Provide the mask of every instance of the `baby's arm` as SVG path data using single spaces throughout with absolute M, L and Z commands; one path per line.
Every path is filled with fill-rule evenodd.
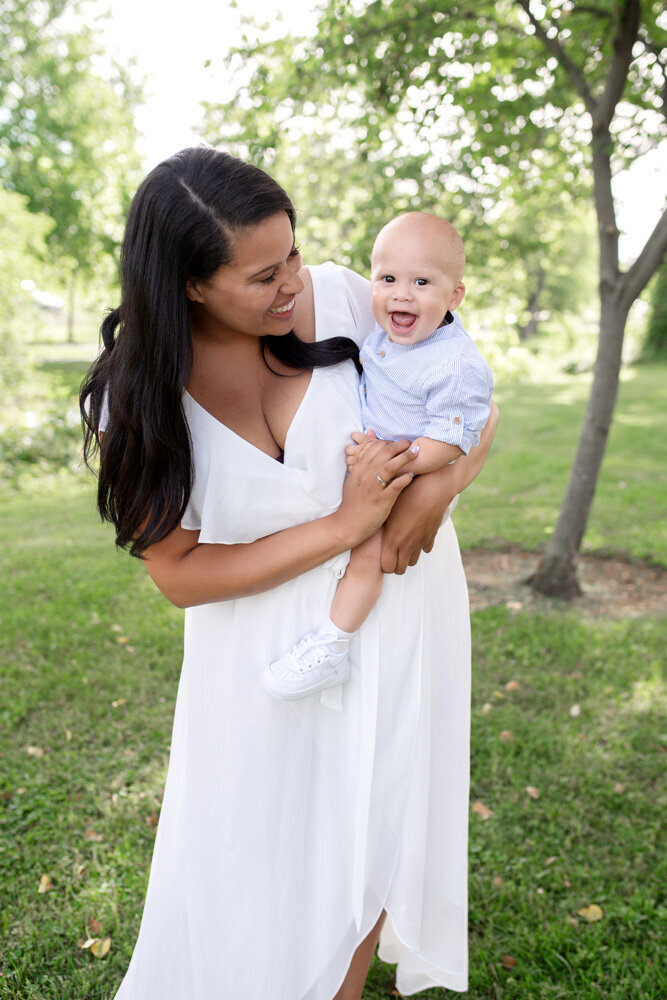
M 422 474 L 439 470 L 464 454 L 463 450 L 458 446 L 426 437 L 420 437 L 413 441 L 413 448 L 418 446 L 419 452 L 410 464 L 409 471 L 414 474 Z
M 423 474 L 441 469 L 465 453 L 457 446 L 426 437 L 420 437 L 414 441 L 410 450 L 416 455 L 409 465 L 409 471 L 414 475 Z M 356 444 L 346 447 L 346 461 L 348 466 L 354 465 L 361 456 L 368 444 L 373 439 L 364 434 L 357 432 L 351 435 Z

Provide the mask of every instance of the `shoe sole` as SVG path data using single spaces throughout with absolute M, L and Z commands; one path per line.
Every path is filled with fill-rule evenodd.
M 351 673 L 350 665 L 347 661 L 338 672 L 306 688 L 300 688 L 297 692 L 275 687 L 275 680 L 268 667 L 263 671 L 259 678 L 262 687 L 277 700 L 288 701 L 297 700 L 344 683 L 349 680 Z

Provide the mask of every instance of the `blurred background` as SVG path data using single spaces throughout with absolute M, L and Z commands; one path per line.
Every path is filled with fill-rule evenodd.
M 139 562 L 114 551 L 112 534 L 95 520 L 93 480 L 82 468 L 77 386 L 99 349 L 98 330 L 104 311 L 118 304 L 117 266 L 124 219 L 133 191 L 147 170 L 181 147 L 205 141 L 254 161 L 281 181 L 299 210 L 297 238 L 307 264 L 334 259 L 367 275 L 371 244 L 380 225 L 401 211 L 419 208 L 449 217 L 462 234 L 468 255 L 462 319 L 494 369 L 502 422 L 485 472 L 460 501 L 456 518 L 472 595 L 476 679 L 473 694 L 473 812 L 471 816 L 471 997 L 656 999 L 667 991 L 660 965 L 660 776 L 665 744 L 664 658 L 667 600 L 667 260 L 667 16 L 657 0 L 585 3 L 574 0 L 337 0 L 225 3 L 208 0 L 1 0 L 0 15 L 0 601 L 2 812 L 0 874 L 11 892 L 3 899 L 0 998 L 112 997 L 134 942 L 158 814 L 179 665 L 182 616 L 155 593 Z M 392 997 L 391 969 L 376 961 L 367 997 Z

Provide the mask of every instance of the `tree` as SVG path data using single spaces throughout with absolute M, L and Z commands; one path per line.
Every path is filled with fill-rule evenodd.
M 588 186 L 597 218 L 599 250 L 600 334 L 592 388 L 579 442 L 555 531 L 532 582 L 539 591 L 562 596 L 577 594 L 576 562 L 595 490 L 616 399 L 625 325 L 629 309 L 660 263 L 667 248 L 667 212 L 663 212 L 641 253 L 627 272 L 620 269 L 612 175 L 664 138 L 667 107 L 667 19 L 658 0 L 616 0 L 606 3 L 571 0 L 425 0 L 376 0 L 362 5 L 356 0 L 328 0 L 322 9 L 313 39 L 285 39 L 247 47 L 238 58 L 257 56 L 257 68 L 248 78 L 247 91 L 258 112 L 270 101 L 280 128 L 296 115 L 317 117 L 320 99 L 326 107 L 345 111 L 344 126 L 353 131 L 360 157 L 384 156 L 400 168 L 407 141 L 424 150 L 422 179 L 457 184 L 474 194 L 478 213 L 492 213 L 501 198 L 523 199 L 557 172 L 576 195 Z
M 47 243 L 69 290 L 68 328 L 71 339 L 74 319 L 74 298 L 79 279 L 113 273 L 114 255 L 121 237 L 123 216 L 140 169 L 133 112 L 139 92 L 126 73 L 105 56 L 92 25 L 84 22 L 78 0 L 4 0 L 0 33 L 7 56 L 0 66 L 0 184 L 25 196 L 30 211 L 42 213 L 54 220 Z
M 44 216 L 31 213 L 26 208 L 26 199 L 14 192 L 3 191 L 0 187 L 0 230 L 11 237 L 0 240 L 0 385 L 5 393 L 8 386 L 15 386 L 19 380 L 20 366 L 16 346 L 34 317 L 35 307 L 24 285 L 24 281 L 37 280 L 43 267 L 39 257 L 52 223 Z

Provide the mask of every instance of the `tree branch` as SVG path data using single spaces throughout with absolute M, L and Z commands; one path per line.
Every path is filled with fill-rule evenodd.
M 516 0 L 518 6 L 523 9 L 534 29 L 537 36 L 551 53 L 555 56 L 562 67 L 567 73 L 584 102 L 589 113 L 593 116 L 596 109 L 596 103 L 586 81 L 585 76 L 571 59 L 556 36 L 550 37 L 542 22 L 533 15 L 530 9 L 529 0 Z
M 664 256 L 667 252 L 667 208 L 663 213 L 637 259 L 622 278 L 618 293 L 619 307 L 629 309 L 632 304 L 642 291 L 659 266 Z
M 598 101 L 593 129 L 600 126 L 608 127 L 613 117 L 616 106 L 621 98 L 632 59 L 632 52 L 634 44 L 637 39 L 640 19 L 640 0 L 625 0 L 625 3 L 619 5 L 622 11 L 613 43 L 613 53 L 604 89 Z

